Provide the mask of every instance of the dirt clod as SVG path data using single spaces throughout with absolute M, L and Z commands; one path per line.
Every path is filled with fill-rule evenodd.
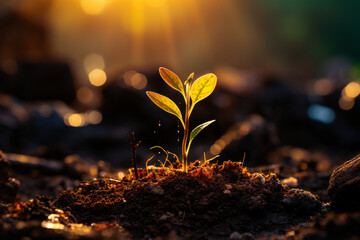
M 10 177 L 10 165 L 5 155 L 1 150 L 0 153 L 0 203 L 12 203 L 14 202 L 19 189 L 20 184 L 18 180 L 15 179 Z
M 346 162 L 342 165 L 335 169 L 331 175 L 328 189 L 328 193 L 331 198 L 331 209 L 341 212 L 342 211 L 360 211 L 360 154 L 354 158 Z

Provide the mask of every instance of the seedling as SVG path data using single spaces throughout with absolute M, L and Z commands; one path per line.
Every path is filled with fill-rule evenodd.
M 201 124 L 192 130 L 189 137 L 189 122 L 190 116 L 194 108 L 195 104 L 209 96 L 215 88 L 217 81 L 217 77 L 211 73 L 201 76 L 193 82 L 194 73 L 190 74 L 186 81 L 183 83 L 177 75 L 168 69 L 161 67 L 159 71 L 162 78 L 168 85 L 182 94 L 185 102 L 185 117 L 183 118 L 181 111 L 175 103 L 169 98 L 163 95 L 149 91 L 146 92 L 147 96 L 159 107 L 165 111 L 176 116 L 180 121 L 184 130 L 184 134 L 182 144 L 182 157 L 183 171 L 187 173 L 187 158 L 190 147 L 193 140 L 203 129 L 215 121 L 214 119 Z

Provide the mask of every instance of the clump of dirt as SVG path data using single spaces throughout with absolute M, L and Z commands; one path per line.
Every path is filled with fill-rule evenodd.
M 349 211 L 349 212 L 356 211 L 360 211 L 360 154 L 335 169 L 332 174 L 329 182 L 328 193 L 331 198 L 331 209 L 332 209 L 338 212 L 342 212 Z
M 75 222 L 89 225 L 93 223 L 114 222 L 123 227 L 135 237 L 140 239 L 158 236 L 167 236 L 174 233 L 185 238 L 228 238 L 233 232 L 248 233 L 258 236 L 270 234 L 284 234 L 288 228 L 302 222 L 309 221 L 310 217 L 322 211 L 322 204 L 317 197 L 306 191 L 298 189 L 293 189 L 281 184 L 279 180 L 275 174 L 251 173 L 239 163 L 229 162 L 220 165 L 204 166 L 198 167 L 192 164 L 188 173 L 174 170 L 163 170 L 159 172 L 154 172 L 139 180 L 124 179 L 120 181 L 111 179 L 99 179 L 82 183 L 72 190 L 61 193 L 52 204 L 75 217 Z
M 0 152 L 0 193 L 1 191 L 0 198 L 0 204 L 5 204 L 12 203 L 14 202 L 19 189 L 19 185 L 20 185 L 19 181 L 13 178 L 11 178 L 11 172 L 10 165 L 5 155 L 1 150 Z

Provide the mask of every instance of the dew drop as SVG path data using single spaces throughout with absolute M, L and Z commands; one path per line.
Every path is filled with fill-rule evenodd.
M 161 125 L 161 121 L 159 120 L 158 126 L 160 127 Z
M 154 131 L 154 134 L 156 134 L 156 131 Z

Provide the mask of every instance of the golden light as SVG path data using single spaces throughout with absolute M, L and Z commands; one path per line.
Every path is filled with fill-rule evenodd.
M 243 136 L 244 136 L 248 135 L 251 129 L 251 124 L 248 122 L 246 122 L 242 124 L 241 125 L 239 128 L 239 134 Z
M 49 26 L 52 30 L 50 38 L 53 49 L 75 63 L 84 62 L 84 57 L 93 52 L 100 53 L 106 61 L 106 73 L 118 69 L 122 70 L 131 67 L 139 69 L 149 69 L 160 66 L 165 63 L 170 69 L 175 67 L 183 74 L 194 71 L 194 68 L 203 70 L 215 67 L 222 62 L 226 64 L 242 58 L 249 66 L 254 60 L 253 55 L 260 53 L 267 54 L 261 31 L 254 31 L 254 22 L 246 13 L 246 8 L 238 8 L 237 0 L 222 1 L 222 2 L 203 0 L 198 1 L 184 0 L 82 0 L 75 1 L 75 7 L 63 0 L 54 0 L 52 4 L 52 10 L 48 19 Z M 242 51 L 241 56 L 235 54 Z
M 316 94 L 324 96 L 330 94 L 332 91 L 334 86 L 330 79 L 319 79 L 321 80 L 317 80 L 314 85 L 314 90 Z
M 144 1 L 142 0 L 132 0 L 132 20 L 131 18 L 132 24 L 131 29 L 134 34 L 141 34 L 144 32 L 145 26 L 145 10 Z
M 90 88 L 84 87 L 82 87 L 78 89 L 76 93 L 78 101 L 82 103 L 90 103 L 93 99 L 94 95 L 92 90 Z
M 47 221 L 43 221 L 41 224 L 42 227 L 45 228 L 50 229 L 61 230 L 65 228 L 65 226 L 63 224 L 59 223 L 54 223 Z
M 297 161 L 300 161 L 306 159 L 307 156 L 305 151 L 299 148 L 294 148 L 290 150 L 290 154 L 293 159 Z
M 80 127 L 85 125 L 85 118 L 82 114 L 74 113 L 76 114 L 71 114 L 65 115 L 64 120 L 65 124 L 66 124 L 73 127 Z
M 123 78 L 124 82 L 127 86 L 131 86 L 131 79 L 136 73 L 137 75 L 137 72 L 133 70 L 129 70 L 131 71 L 128 71 L 123 74 Z
M 360 93 L 360 85 L 356 82 L 350 82 L 344 89 L 343 91 L 344 95 L 345 95 L 350 98 L 356 98 Z
M 146 0 L 146 2 L 149 6 L 154 7 L 160 7 L 164 6 L 166 0 Z
M 102 119 L 102 114 L 99 112 L 94 110 L 89 113 L 88 112 L 87 118 L 88 122 L 92 124 L 96 124 L 94 125 L 101 123 Z
M 218 140 L 217 140 L 215 144 L 219 145 L 222 150 L 226 145 L 225 141 L 221 139 L 220 139 Z
M 90 15 L 97 15 L 101 13 L 104 9 L 107 3 L 107 0 L 81 0 L 80 4 L 84 12 Z
M 120 171 L 118 173 L 118 178 L 121 179 L 125 177 L 125 176 L 124 172 Z
M 91 84 L 95 86 L 101 86 L 106 83 L 107 78 L 106 74 L 103 70 L 99 69 L 95 69 L 89 73 L 89 79 Z
M 354 99 L 346 96 L 342 96 L 339 101 L 339 106 L 341 109 L 346 111 L 352 109 L 355 103 Z
M 93 53 L 84 58 L 84 67 L 87 73 L 89 73 L 93 70 L 95 69 L 99 69 L 104 70 L 105 66 L 105 64 L 104 60 L 102 56 L 98 54 Z
M 218 155 L 221 151 L 222 149 L 220 145 L 216 144 L 212 145 L 210 149 L 210 153 L 213 155 Z
M 140 90 L 145 88 L 147 85 L 147 81 L 146 77 L 143 74 L 137 73 L 133 75 L 130 80 L 131 86 L 135 88 L 136 89 Z

